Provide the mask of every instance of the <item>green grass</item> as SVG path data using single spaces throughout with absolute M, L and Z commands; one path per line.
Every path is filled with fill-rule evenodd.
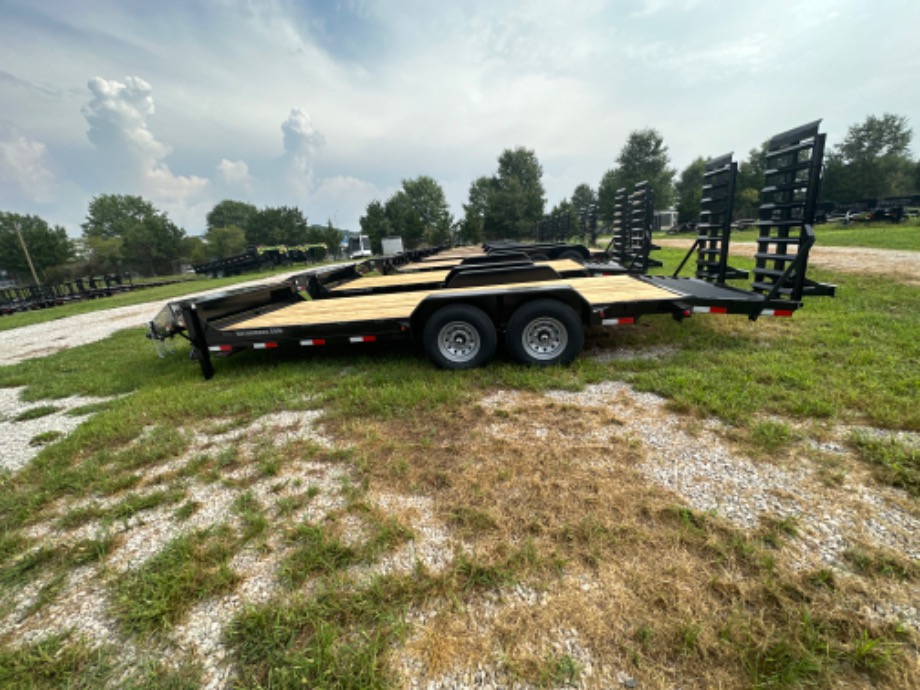
M 183 535 L 173 540 L 148 562 L 122 576 L 113 586 L 114 614 L 124 630 L 131 633 L 144 635 L 164 630 L 176 622 L 194 603 L 229 590 L 238 579 L 227 563 L 233 553 L 233 537 L 225 527 Z
M 815 226 L 816 247 L 861 247 L 881 249 L 920 251 L 920 222 L 912 220 L 897 224 L 881 223 L 844 225 L 840 224 L 822 224 Z M 754 242 L 757 236 L 756 227 L 732 231 L 732 242 Z M 671 235 L 660 233 L 655 236 L 662 239 L 685 239 L 692 240 L 693 234 Z
M 899 224 L 859 224 L 847 226 L 833 224 L 817 226 L 815 230 L 819 246 L 864 247 L 883 249 L 920 251 L 920 222 L 913 220 Z
M 792 318 L 749 322 L 740 317 L 696 316 L 680 323 L 654 316 L 599 337 L 597 345 L 626 349 L 669 348 L 663 357 L 606 361 L 581 356 L 570 368 L 528 369 L 500 361 L 478 371 L 437 371 L 413 348 L 342 352 L 310 357 L 250 351 L 216 363 L 217 377 L 205 383 L 183 344 L 165 360 L 157 357 L 139 329 L 125 330 L 104 341 L 0 369 L 0 386 L 26 386 L 25 399 L 38 403 L 75 394 L 121 398 L 86 409 L 92 416 L 64 439 L 51 439 L 32 463 L 0 480 L 0 593 L 7 594 L 40 577 L 46 583 L 39 606 L 59 594 L 64 573 L 82 563 L 101 563 L 113 545 L 106 535 L 71 548 L 42 546 L 26 539 L 24 527 L 43 520 L 57 501 L 85 501 L 84 506 L 56 516 L 58 528 L 116 524 L 160 507 L 186 521 L 202 507 L 189 500 L 185 485 L 195 481 L 226 482 L 225 474 L 248 460 L 238 449 L 200 451 L 160 487 L 142 484 L 151 467 L 190 454 L 192 429 L 223 430 L 242 427 L 271 412 L 322 407 L 327 419 L 359 434 L 373 422 L 386 426 L 412 420 L 414 432 L 393 449 L 393 473 L 398 473 L 403 452 L 446 453 L 438 430 L 459 411 L 474 409 L 482 394 L 496 390 L 577 390 L 590 383 L 619 379 L 666 397 L 674 410 L 703 418 L 713 416 L 737 426 L 740 440 L 771 455 L 793 447 L 812 422 L 859 424 L 893 430 L 920 431 L 920 377 L 916 360 L 916 335 L 920 330 L 917 288 L 851 274 L 815 271 L 811 277 L 838 283 L 837 299 L 812 299 Z M 296 457 L 354 469 L 343 492 L 347 502 L 339 517 L 359 520 L 365 529 L 357 540 L 343 538 L 341 522 L 289 524 L 319 491 L 305 479 L 298 495 L 260 501 L 242 485 L 227 527 L 180 535 L 142 566 L 102 583 L 113 593 L 113 613 L 124 634 L 155 638 L 178 623 L 196 603 L 230 590 L 237 579 L 228 564 L 239 549 L 263 545 L 276 530 L 287 534 L 277 578 L 283 586 L 276 600 L 241 611 L 227 636 L 242 687 L 389 687 L 385 655 L 406 635 L 405 611 L 440 597 L 462 605 L 480 594 L 521 582 L 547 582 L 569 567 L 609 564 L 630 540 L 600 521 L 573 521 L 559 533 L 559 552 L 544 552 L 525 539 L 490 556 L 462 554 L 438 577 L 424 571 L 357 582 L 348 576 L 353 565 L 371 564 L 412 538 L 408 525 L 374 512 L 365 502 L 374 439 L 361 439 L 361 449 L 320 450 L 305 442 L 248 458 L 259 477 L 272 477 Z M 828 686 L 854 672 L 873 678 L 898 664 L 899 637 L 888 629 L 852 628 L 813 611 L 812 602 L 840 595 L 839 577 L 820 571 L 791 583 L 776 569 L 777 547 L 798 533 L 795 519 L 774 520 L 752 536 L 720 527 L 717 519 L 682 507 L 648 517 L 648 522 L 674 531 L 676 547 L 694 550 L 750 577 L 750 599 L 733 594 L 721 624 L 688 616 L 673 639 L 661 626 L 636 619 L 623 651 L 641 666 L 697 654 L 707 637 L 721 635 L 726 651 L 741 663 L 752 687 Z M 35 687 L 75 687 L 94 687 L 113 682 L 112 657 L 75 639 L 56 638 L 50 642 L 15 649 L 0 646 L 0 676 L 13 667 Z M 849 440 L 880 478 L 917 496 L 918 459 L 913 447 L 867 435 Z M 501 517 L 488 505 L 456 504 L 442 517 L 463 538 L 488 540 L 500 529 Z M 581 671 L 573 658 L 561 653 L 544 656 L 522 677 L 528 682 L 548 686 L 577 681 Z M 916 569 L 865 549 L 848 560 L 861 578 L 915 579 Z M 198 674 L 172 675 L 149 663 L 133 671 L 125 687 L 197 687 Z M 461 467 L 450 473 L 434 466 L 425 481 L 405 489 L 418 493 L 464 479 Z M 118 497 L 109 508 L 95 508 L 94 497 Z M 661 253 L 672 267 L 683 252 L 668 249 Z M 54 658 L 43 668 L 37 661 L 50 654 Z
M 15 422 L 22 422 L 41 418 L 58 412 L 61 409 L 52 405 L 41 405 L 29 409 L 16 416 L 13 420 Z

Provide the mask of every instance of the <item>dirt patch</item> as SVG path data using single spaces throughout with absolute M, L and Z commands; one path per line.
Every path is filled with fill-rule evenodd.
M 920 251 L 893 250 L 847 247 L 823 247 L 819 245 L 812 248 L 809 254 L 809 264 L 836 271 L 884 276 L 889 279 L 911 285 L 920 286 Z M 756 242 L 731 242 L 730 255 L 751 257 L 756 250 Z M 689 249 L 693 241 L 688 239 L 655 239 L 659 246 Z

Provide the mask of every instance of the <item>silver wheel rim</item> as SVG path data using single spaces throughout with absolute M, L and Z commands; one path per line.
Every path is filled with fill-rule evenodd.
M 480 335 L 476 328 L 467 322 L 461 321 L 453 321 L 443 325 L 438 334 L 438 345 L 439 351 L 444 358 L 453 363 L 462 363 L 471 361 L 479 352 L 482 345 Z
M 565 349 L 568 343 L 568 335 L 566 327 L 559 320 L 549 317 L 540 317 L 528 323 L 522 334 L 522 344 L 525 351 L 528 355 L 537 360 L 550 360 L 559 356 Z

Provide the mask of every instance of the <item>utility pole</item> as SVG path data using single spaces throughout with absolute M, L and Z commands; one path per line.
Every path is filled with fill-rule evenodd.
M 35 285 L 42 285 L 39 280 L 27 247 L 21 233 L 19 223 L 15 222 L 13 226 L 30 268 Z

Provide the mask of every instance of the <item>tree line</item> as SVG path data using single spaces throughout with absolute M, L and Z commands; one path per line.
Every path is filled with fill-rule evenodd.
M 324 244 L 330 257 L 337 255 L 344 232 L 331 225 L 310 225 L 300 208 L 286 206 L 260 208 L 242 201 L 224 200 L 215 205 L 207 215 L 207 232 L 203 237 L 189 236 L 148 200 L 136 195 L 101 194 L 90 201 L 80 239 L 71 239 L 61 225 L 51 225 L 41 217 L 0 211 L 0 269 L 21 282 L 30 282 L 33 267 L 40 282 L 54 282 L 89 274 L 126 273 L 142 276 L 154 276 L 178 273 L 182 264 L 198 264 L 243 253 L 250 246 Z M 23 245 L 27 248 L 30 265 Z
M 382 237 L 399 235 L 408 249 L 454 242 L 475 243 L 489 240 L 531 238 L 536 225 L 546 219 L 566 219 L 570 228 L 592 213 L 603 226 L 614 221 L 616 191 L 647 179 L 655 193 L 657 209 L 676 207 L 679 222 L 695 221 L 699 217 L 705 158 L 700 155 L 679 173 L 671 165 L 667 147 L 659 131 L 649 128 L 631 132 L 615 161 L 594 188 L 585 181 L 547 212 L 542 167 L 534 150 L 519 147 L 502 151 L 495 171 L 472 181 L 460 220 L 451 215 L 442 186 L 427 175 L 401 181 L 401 188 L 385 201 L 371 200 L 360 220 L 361 231 L 370 237 L 374 251 L 380 253 Z M 309 224 L 301 209 L 288 206 L 259 208 L 243 201 L 222 200 L 207 215 L 207 231 L 204 237 L 189 236 L 148 200 L 132 195 L 101 194 L 91 200 L 80 238 L 71 240 L 62 226 L 52 226 L 38 216 L 0 212 L 0 269 L 25 281 L 32 274 L 21 245 L 27 245 L 40 279 L 59 280 L 81 274 L 128 271 L 141 275 L 174 274 L 182 263 L 198 263 L 240 254 L 250 245 L 325 244 L 331 256 L 337 254 L 344 231 L 332 226 Z M 911 157 L 912 131 L 905 117 L 885 113 L 851 126 L 841 143 L 828 151 L 822 189 L 823 200 L 839 203 L 920 193 L 920 161 Z M 756 218 L 766 164 L 766 142 L 739 163 L 735 205 L 735 218 Z
M 520 147 L 502 151 L 495 173 L 477 178 L 471 183 L 462 218 L 455 222 L 450 216 L 441 186 L 428 176 L 402 182 L 402 189 L 385 202 L 372 201 L 361 219 L 362 232 L 370 236 L 375 250 L 380 252 L 380 239 L 390 234 L 401 235 L 409 249 L 424 243 L 433 245 L 445 242 L 448 227 L 454 240 L 469 243 L 500 239 L 530 239 L 537 224 L 546 219 L 566 219 L 567 227 L 577 228 L 583 219 L 592 215 L 603 225 L 611 224 L 616 210 L 616 191 L 621 188 L 631 189 L 638 182 L 647 180 L 654 191 L 658 210 L 676 208 L 679 222 L 697 221 L 699 217 L 706 158 L 700 155 L 679 173 L 671 164 L 663 136 L 652 127 L 631 132 L 613 165 L 603 175 L 595 188 L 585 182 L 578 184 L 570 195 L 547 211 L 540 163 L 534 151 Z M 827 152 L 822 192 L 823 201 L 839 203 L 920 193 L 920 160 L 912 159 L 910 149 L 912 132 L 905 117 L 885 113 L 882 117 L 870 116 L 864 122 L 850 127 L 842 143 Z M 735 218 L 756 218 L 766 166 L 767 141 L 740 161 L 736 185 Z

